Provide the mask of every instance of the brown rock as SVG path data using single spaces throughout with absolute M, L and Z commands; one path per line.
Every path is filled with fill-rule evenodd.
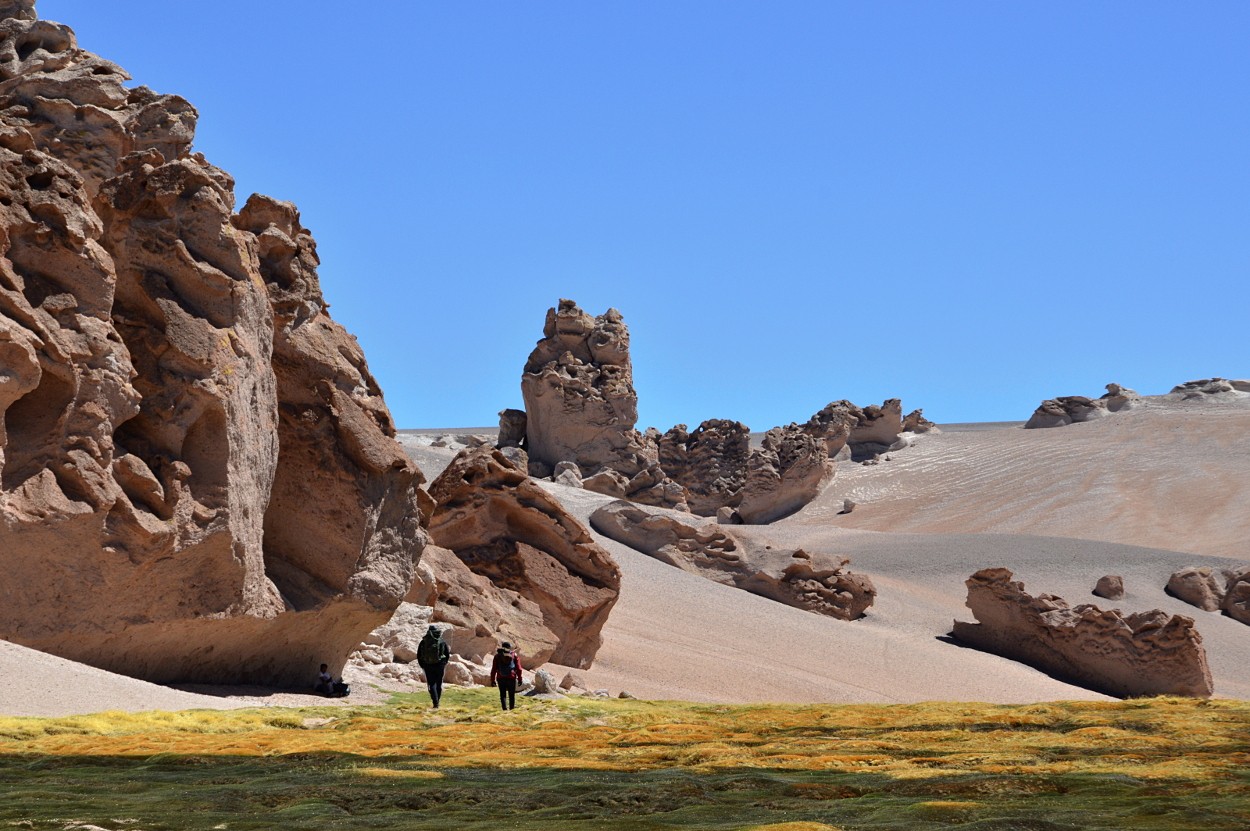
M 522 410 L 506 409 L 499 412 L 499 433 L 496 447 L 502 448 L 507 447 L 524 447 L 526 438 L 527 422 L 526 413 Z
M 626 496 L 626 490 L 630 483 L 624 476 L 614 470 L 606 469 L 581 481 L 584 489 L 621 499 Z
M 637 397 L 632 384 L 632 369 L 629 353 L 629 333 L 617 309 L 593 318 L 570 300 L 561 299 L 558 308 L 549 309 L 542 338 L 529 357 L 522 378 L 522 391 L 525 403 L 527 447 L 531 460 L 552 466 L 562 461 L 573 461 L 590 476 L 607 467 L 630 477 L 657 463 L 656 451 L 635 428 L 637 417 Z
M 1108 402 L 1102 399 L 1094 400 L 1081 396 L 1069 396 L 1043 401 L 1025 424 L 1026 429 L 1048 428 L 1068 425 L 1074 423 L 1090 421 L 1108 416 Z
M 325 315 L 315 275 L 315 247 L 290 206 L 258 198 L 250 212 L 275 220 L 235 222 L 233 180 L 189 148 L 198 114 L 184 99 L 121 85 L 129 77 L 116 65 L 78 49 L 71 29 L 34 18 L 32 3 L 11 1 L 1 8 L 0 73 L 6 104 L 0 117 L 0 347 L 7 382 L 0 385 L 0 509 L 6 518 L 0 529 L 0 637 L 151 681 L 304 683 L 322 660 L 337 671 L 360 638 L 390 615 L 408 589 L 424 538 L 415 487 L 420 475 L 395 444 L 382 398 L 349 336 Z M 316 444 L 316 466 L 301 458 L 300 446 Z M 291 476 L 301 479 L 298 501 L 283 489 Z M 290 510 L 303 528 L 279 528 Z M 307 401 L 309 406 L 288 424 L 290 409 Z
M 1115 575 L 1107 575 L 1102 577 L 1098 580 L 1092 593 L 1097 596 L 1113 600 L 1118 600 L 1124 598 L 1124 589 L 1122 577 Z
M 848 441 L 858 457 L 859 453 L 857 445 L 880 445 L 885 449 L 894 444 L 903 430 L 902 409 L 900 399 L 888 399 L 880 406 L 873 405 L 863 408 L 859 422 L 851 429 Z
M 437 506 L 429 528 L 436 544 L 452 550 L 472 571 L 489 579 L 495 586 L 515 592 L 539 605 L 545 627 L 560 640 L 550 660 L 570 667 L 589 667 L 600 644 L 600 631 L 619 593 L 620 573 L 610 556 L 594 542 L 588 531 L 553 498 L 495 449 L 483 447 L 460 452 L 429 488 Z
M 922 433 L 934 433 L 941 432 L 936 424 L 924 417 L 922 409 L 916 409 L 904 417 L 902 427 L 903 432 Z
M 714 419 L 703 421 L 694 432 L 687 432 L 685 425 L 677 425 L 658 439 L 659 464 L 665 474 L 685 488 L 687 505 L 692 512 L 705 516 L 713 515 L 722 507 L 735 507 L 740 503 L 746 482 L 747 462 L 751 452 L 749 430 L 743 423 L 729 420 Z
M 1250 625 L 1250 568 L 1244 568 L 1229 574 L 1226 589 L 1221 608 L 1226 615 L 1244 624 Z
M 671 512 L 651 511 L 625 501 L 616 501 L 593 512 L 590 524 L 599 532 L 682 570 L 802 609 L 846 620 L 860 618 L 875 599 L 875 590 L 869 577 L 847 571 L 848 559 L 822 553 L 778 548 L 736 536 L 714 521 Z
M 1109 412 L 1116 412 L 1126 409 L 1131 409 L 1141 404 L 1141 397 L 1136 391 L 1115 383 L 1110 383 L 1106 385 L 1107 393 L 1100 397 Z
M 1227 572 L 1206 567 L 1187 567 L 1172 574 L 1165 588 L 1166 593 L 1205 611 L 1219 611 L 1223 602 L 1229 576 Z
M 812 436 L 795 425 L 770 429 L 765 435 L 762 449 L 752 452 L 749 458 L 746 483 L 741 502 L 736 508 L 745 524 L 764 524 L 794 513 L 820 494 L 834 478 L 835 466 L 827 455 L 825 442 Z
M 805 431 L 814 436 L 825 440 L 827 455 L 831 458 L 838 456 L 847 445 L 851 435 L 851 431 L 864 420 L 864 411 L 849 401 L 841 400 L 832 402 L 813 415 L 804 426 Z
M 1201 638 L 1191 618 L 1155 610 L 1126 616 L 1117 610 L 1104 611 L 1090 604 L 1071 607 L 1058 596 L 1045 594 L 1035 597 L 1025 594 L 1023 584 L 1012 580 L 1012 572 L 1001 567 L 980 570 L 967 581 L 969 591 L 967 605 L 979 623 L 954 622 L 953 636 L 977 648 L 1029 664 L 1045 672 L 1093 690 L 1121 697 L 1160 695 L 1211 696 L 1214 689 Z
M 1196 399 L 1205 397 L 1228 398 L 1245 397 L 1238 394 L 1250 392 L 1250 380 L 1233 380 L 1221 378 L 1212 378 L 1189 381 L 1174 387 L 1168 395 L 1183 399 Z

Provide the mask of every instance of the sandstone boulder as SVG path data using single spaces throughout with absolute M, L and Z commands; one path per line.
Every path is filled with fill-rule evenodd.
M 863 410 L 849 401 L 841 400 L 832 402 L 813 415 L 804 426 L 806 432 L 826 442 L 826 453 L 831 458 L 837 457 L 848 445 L 852 431 L 865 419 Z
M 853 459 L 857 460 L 869 457 L 891 447 L 898 439 L 903 430 L 902 408 L 900 399 L 887 399 L 881 406 L 873 405 L 863 408 L 857 424 L 851 428 L 848 443 L 852 449 Z
M 587 490 L 618 498 L 625 497 L 630 481 L 617 471 L 606 469 L 582 480 L 582 487 Z
M 1118 600 L 1124 598 L 1124 591 L 1123 578 L 1117 575 L 1106 575 L 1098 579 L 1092 593 L 1097 596 L 1107 599 Z
M 1134 408 L 1141 404 L 1141 397 L 1136 391 L 1115 383 L 1110 383 L 1106 385 L 1107 393 L 1100 397 L 1109 412 L 1117 412 L 1121 410 Z
M 1233 572 L 1229 576 L 1221 608 L 1226 615 L 1244 624 L 1250 625 L 1250 567 Z
M 532 460 L 552 467 L 562 461 L 574 461 L 589 476 L 607 467 L 630 477 L 657 462 L 656 451 L 635 428 L 637 417 L 637 397 L 632 384 L 632 368 L 629 352 L 629 333 L 618 310 L 611 309 L 596 318 L 583 311 L 571 300 L 561 299 L 557 308 L 549 309 L 542 338 L 529 356 L 522 378 L 522 391 L 525 402 L 527 449 Z
M 1025 425 L 1026 429 L 1044 428 L 1062 426 L 1074 423 L 1085 422 L 1105 417 L 1109 414 L 1107 402 L 1101 399 L 1094 400 L 1081 396 L 1069 396 L 1043 401 Z
M 922 409 L 916 409 L 903 418 L 903 432 L 920 433 L 936 433 L 941 432 L 937 425 L 933 422 L 924 417 Z
M 550 660 L 570 667 L 589 667 L 600 644 L 600 631 L 619 593 L 620 571 L 608 554 L 597 545 L 584 527 L 551 496 L 492 447 L 462 450 L 429 488 L 437 506 L 429 527 L 435 543 L 453 551 L 473 572 L 489 579 L 497 588 L 510 590 L 538 605 L 545 626 L 559 640 Z
M 1054 676 L 1102 693 L 1123 697 L 1166 695 L 1210 697 L 1214 689 L 1201 637 L 1190 618 L 1154 610 L 1125 616 L 1117 610 L 1104 611 L 1090 604 L 1071 607 L 1059 597 L 1047 594 L 1034 597 L 1025 593 L 1023 584 L 1012 580 L 1012 572 L 1001 567 L 980 570 L 969 578 L 967 603 L 978 623 L 954 622 L 953 637 L 967 644 L 1032 666 Z
M 522 410 L 510 409 L 505 409 L 499 412 L 499 432 L 496 446 L 500 448 L 511 447 L 523 447 L 526 441 L 527 419 L 526 413 Z
M 749 458 L 745 487 L 737 512 L 745 524 L 764 524 L 794 513 L 819 495 L 832 481 L 836 467 L 828 457 L 825 442 L 814 437 L 795 425 L 770 429 L 765 435 L 762 449 L 752 452 Z
M 1228 572 L 1207 567 L 1188 567 L 1171 574 L 1165 589 L 1167 593 L 1189 604 L 1206 611 L 1216 611 L 1220 609 L 1226 592 L 1226 585 L 1230 576 Z
M 315 245 L 289 204 L 255 196 L 236 217 L 232 177 L 189 150 L 198 115 L 185 99 L 122 85 L 129 78 L 119 66 L 80 49 L 70 28 L 34 18 L 33 3 L 10 1 L 0 26 L 0 353 L 2 357 L 0 452 L 0 637 L 147 680 L 304 684 L 323 660 L 337 672 L 352 647 L 393 611 L 408 590 L 425 537 L 418 471 L 398 448 L 381 394 L 352 338 L 329 318 L 317 284 Z
M 876 592 L 869 577 L 847 571 L 848 559 L 817 552 L 774 547 L 737 536 L 713 520 L 671 512 L 649 510 L 625 501 L 616 501 L 593 512 L 590 524 L 600 533 L 687 572 L 805 610 L 846 620 L 858 619 L 873 602 Z

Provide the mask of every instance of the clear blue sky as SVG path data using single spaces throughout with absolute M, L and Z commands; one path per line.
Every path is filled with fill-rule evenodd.
M 1066 2 L 548 2 L 508 3 L 191 0 L 39 0 L 40 15 L 75 27 L 81 45 L 121 64 L 139 83 L 189 99 L 202 113 L 196 147 L 237 178 L 240 204 L 253 190 L 294 201 L 320 244 L 322 283 L 334 317 L 359 338 L 400 427 L 492 425 L 502 407 L 520 406 L 519 375 L 549 307 L 569 296 L 593 314 L 617 306 L 631 329 L 641 427 L 733 417 L 758 429 L 805 418 L 832 399 L 869 403 L 896 396 L 938 421 L 1024 420 L 1043 397 L 1098 393 L 1111 380 L 1154 394 L 1197 376 L 1250 377 L 1250 3 Z

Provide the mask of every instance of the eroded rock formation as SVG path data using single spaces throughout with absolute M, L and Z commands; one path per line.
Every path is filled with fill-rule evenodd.
M 752 452 L 748 460 L 746 483 L 737 512 L 744 522 L 750 524 L 765 524 L 795 512 L 819 495 L 832 480 L 835 473 L 835 464 L 828 458 L 825 442 L 810 435 L 795 425 L 770 429 L 764 436 L 762 448 Z
M 1048 428 L 1090 421 L 1103 418 L 1113 413 L 1139 406 L 1142 400 L 1140 395 L 1135 391 L 1115 383 L 1106 384 L 1107 393 L 1097 399 L 1092 399 L 1082 396 L 1067 396 L 1043 401 L 1025 424 L 1025 429 Z
M 704 421 L 691 433 L 684 424 L 678 424 L 658 439 L 660 466 L 666 474 L 686 489 L 686 501 L 691 511 L 702 516 L 714 515 L 720 507 L 737 507 L 742 499 L 749 459 L 751 454 L 749 428 L 740 422 L 715 419 Z
M 1034 597 L 1025 592 L 1023 584 L 1012 580 L 1012 572 L 1001 567 L 980 570 L 967 580 L 968 594 L 967 604 L 978 623 L 954 622 L 953 637 L 973 646 L 1030 665 L 1056 677 L 1090 689 L 1121 697 L 1159 695 L 1212 696 L 1212 680 L 1201 638 L 1191 618 L 1156 610 L 1126 615 L 1117 610 L 1102 610 L 1090 603 L 1071 607 L 1061 598 L 1047 593 Z
M 148 680 L 303 682 L 321 660 L 338 666 L 361 636 L 387 618 L 408 590 L 424 540 L 418 471 L 394 442 L 392 421 L 354 340 L 327 316 L 317 281 L 315 246 L 291 205 L 255 196 L 236 217 L 232 178 L 189 150 L 198 114 L 184 99 L 122 86 L 128 75 L 118 66 L 80 49 L 69 27 L 35 19 L 32 2 L 0 5 L 0 440 L 0 572 L 0 637 Z
M 437 506 L 429 526 L 435 543 L 453 551 L 473 572 L 490 580 L 497 587 L 514 592 L 538 605 L 545 627 L 559 640 L 550 660 L 569 666 L 589 667 L 600 644 L 600 631 L 619 593 L 621 573 L 609 555 L 595 543 L 587 530 L 554 499 L 495 448 L 483 447 L 461 451 L 429 488 Z
M 846 620 L 859 619 L 875 599 L 875 589 L 868 576 L 849 572 L 847 559 L 823 553 L 769 546 L 734 534 L 714 521 L 671 512 L 649 510 L 625 501 L 617 501 L 597 509 L 591 516 L 591 525 L 602 534 L 685 571 L 795 607 Z
M 1209 398 L 1221 399 L 1232 398 L 1244 398 L 1244 394 L 1250 394 L 1250 380 L 1233 380 L 1221 378 L 1212 378 L 1189 381 L 1176 386 L 1170 391 L 1169 396 L 1183 400 Z
M 1227 569 L 1216 569 L 1209 567 L 1187 567 L 1172 574 L 1165 588 L 1167 593 L 1204 611 L 1220 611 L 1239 622 L 1250 624 L 1250 567 Z

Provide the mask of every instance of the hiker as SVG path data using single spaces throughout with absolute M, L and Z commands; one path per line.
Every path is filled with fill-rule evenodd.
M 443 687 L 443 675 L 450 656 L 449 646 L 442 638 L 442 632 L 436 625 L 430 625 L 417 648 L 417 660 L 425 675 L 433 708 L 439 708 Z
M 502 710 L 515 709 L 515 697 L 518 683 L 522 677 L 522 666 L 516 651 L 510 642 L 504 641 L 494 655 L 490 676 L 490 685 L 495 686 L 497 680 Z
M 333 679 L 331 673 L 329 673 L 327 664 L 322 663 L 318 674 L 317 681 L 314 687 L 315 691 L 324 695 L 329 696 L 333 694 Z

